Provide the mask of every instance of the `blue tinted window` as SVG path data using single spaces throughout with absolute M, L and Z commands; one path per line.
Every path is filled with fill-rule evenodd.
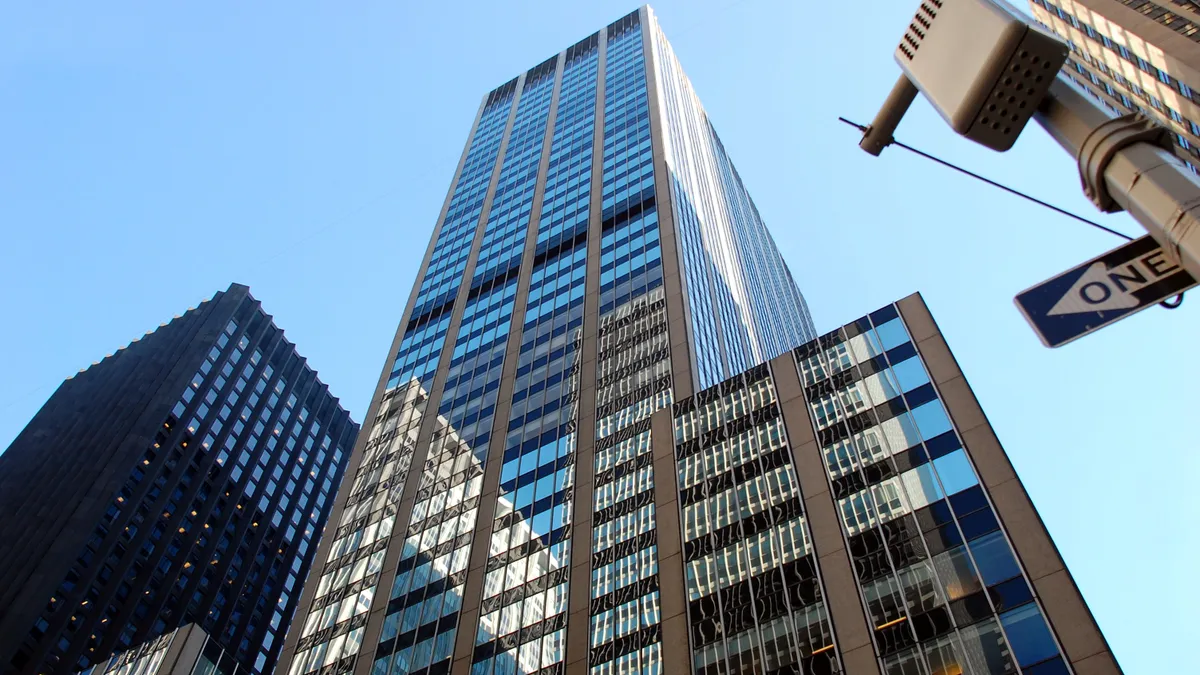
M 1001 615 L 1001 622 L 1008 638 L 1014 654 L 1019 665 L 1024 666 L 1032 665 L 1058 655 L 1058 651 L 1044 619 L 1036 604 L 1031 603 Z
M 992 585 L 1019 575 L 1020 571 L 1007 542 L 1000 531 L 996 531 L 971 541 L 968 545 L 986 585 Z
M 900 388 L 904 393 L 912 390 L 929 382 L 929 379 L 921 363 L 919 358 L 915 356 L 893 366 L 892 370 L 899 384 Z
M 910 341 L 907 334 L 900 319 L 896 318 L 883 324 L 875 329 L 884 350 L 889 350 L 904 343 Z
M 954 452 L 934 460 L 933 464 L 947 494 L 951 495 L 974 486 L 978 481 L 963 450 L 959 449 Z
M 940 402 L 936 401 L 931 401 L 911 411 L 914 420 L 920 432 L 925 439 L 929 439 L 951 430 L 951 425 Z

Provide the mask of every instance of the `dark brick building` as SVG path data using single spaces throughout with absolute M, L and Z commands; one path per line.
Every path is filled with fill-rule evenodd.
M 241 668 L 264 674 L 273 667 L 359 428 L 244 286 L 236 284 L 65 381 L 0 458 L 0 671 L 7 673 L 72 673 L 187 623 L 196 623 L 235 658 Z

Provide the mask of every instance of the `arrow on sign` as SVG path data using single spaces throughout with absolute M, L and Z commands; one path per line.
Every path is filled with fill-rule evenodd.
M 1048 316 L 1136 308 L 1140 303 L 1133 293 L 1180 268 L 1166 260 L 1160 248 L 1151 254 L 1130 262 L 1118 268 L 1110 269 L 1102 262 L 1094 262 L 1061 299 L 1047 312 Z
M 1196 280 L 1169 257 L 1152 237 L 1144 236 L 1088 261 L 1019 294 L 1014 301 L 1046 345 L 1052 347 L 1060 346 L 1196 285 Z

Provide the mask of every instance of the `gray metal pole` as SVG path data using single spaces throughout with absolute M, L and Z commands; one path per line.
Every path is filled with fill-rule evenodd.
M 1065 150 L 1077 159 L 1085 192 L 1102 211 L 1126 210 L 1194 277 L 1200 280 L 1200 182 L 1162 142 L 1165 131 L 1140 116 L 1111 117 L 1108 112 L 1060 75 L 1033 117 Z

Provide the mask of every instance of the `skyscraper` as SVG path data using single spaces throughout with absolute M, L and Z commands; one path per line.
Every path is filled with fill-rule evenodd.
M 866 387 L 854 407 L 876 394 L 893 355 L 910 385 L 925 372 L 913 345 L 934 335 L 926 313 L 910 337 L 893 306 L 875 314 L 889 341 L 859 345 L 876 326 L 870 318 L 818 341 L 801 295 L 649 7 L 642 7 L 485 95 L 367 414 L 365 425 L 279 662 L 280 675 L 351 673 L 355 675 L 682 672 L 828 672 L 950 673 L 953 656 L 1040 673 L 1107 656 L 1107 649 L 1016 480 L 1004 475 L 1002 450 L 979 428 L 981 412 L 949 410 L 970 446 L 934 415 L 936 376 L 912 397 L 882 388 L 878 407 L 853 409 L 853 417 L 812 414 L 837 432 L 812 427 L 805 395 L 833 410 L 844 388 Z M 977 447 L 1008 508 L 1028 538 L 1016 542 L 1024 567 L 1010 551 L 983 489 L 970 481 L 966 449 Z M 839 531 L 838 498 L 911 487 L 929 489 L 854 517 L 853 530 Z M 879 443 L 825 472 L 824 449 L 870 430 Z M 905 584 L 881 623 L 858 598 L 898 578 Z M 923 538 L 930 523 L 948 538 L 923 550 L 907 538 L 894 562 L 884 549 L 898 532 Z M 967 545 L 996 557 L 985 576 L 974 578 Z M 937 343 L 928 343 L 937 377 L 954 370 Z M 817 377 L 796 359 L 827 358 L 841 359 Z M 946 397 L 975 403 L 959 378 L 942 386 Z M 941 464 L 954 471 L 949 490 L 927 485 Z M 1078 621 L 1056 634 L 1043 619 L 1043 605 L 1051 622 Z M 942 437 L 921 460 L 923 435 Z
M 335 508 L 337 519 L 307 589 L 280 666 L 294 673 L 388 665 L 393 655 L 408 662 L 400 671 L 446 670 L 453 655 L 470 664 L 515 649 L 525 664 L 562 662 L 567 652 L 564 628 L 568 606 L 587 624 L 587 605 L 568 605 L 568 589 L 591 585 L 589 562 L 624 552 L 654 559 L 652 503 L 593 526 L 594 454 L 629 436 L 653 412 L 815 336 L 806 307 L 765 226 L 649 9 L 643 7 L 486 94 L 481 104 L 370 409 L 369 421 Z M 507 630 L 526 597 L 519 634 Z M 650 612 L 658 597 L 650 589 L 643 601 Z
M 73 673 L 191 622 L 197 624 L 243 673 L 271 672 L 359 429 L 244 285 L 234 285 L 64 382 L 0 458 L 0 663 L 5 673 Z
M 1140 112 L 1154 119 L 1173 132 L 1175 153 L 1195 172 L 1200 165 L 1200 3 L 1189 0 L 1029 0 L 1034 16 L 1071 45 L 1071 54 L 1062 72 L 1117 114 Z

